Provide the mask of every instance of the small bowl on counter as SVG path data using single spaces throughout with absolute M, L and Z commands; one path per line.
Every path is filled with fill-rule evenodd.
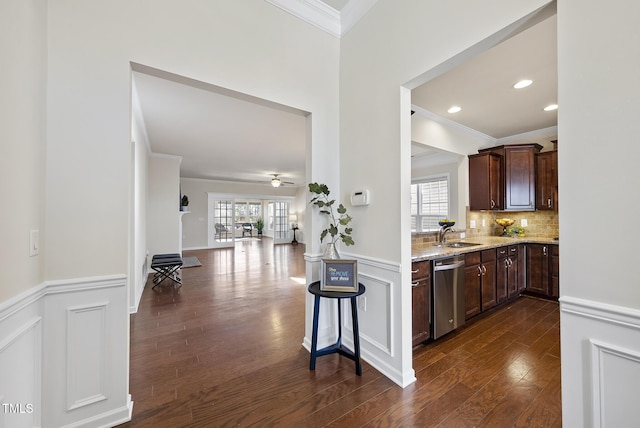
M 515 219 L 505 218 L 498 218 L 494 220 L 499 226 L 503 227 L 503 231 L 502 236 L 508 236 L 507 228 L 511 226 L 515 223 Z

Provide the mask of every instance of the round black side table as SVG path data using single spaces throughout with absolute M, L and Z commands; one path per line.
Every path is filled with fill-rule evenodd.
M 310 370 L 315 370 L 316 358 L 320 356 L 337 353 L 355 361 L 356 370 L 356 374 L 361 376 L 362 370 L 360 360 L 360 348 L 356 298 L 365 292 L 365 286 L 359 282 L 357 291 L 342 292 L 338 291 L 320 291 L 320 281 L 315 281 L 308 286 L 308 291 L 315 296 L 314 306 L 312 338 L 310 364 Z M 321 297 L 335 299 L 350 299 L 353 326 L 354 342 L 354 350 L 353 352 L 342 345 L 341 308 L 340 302 L 338 300 L 338 337 L 336 343 L 321 349 L 317 351 L 319 309 Z

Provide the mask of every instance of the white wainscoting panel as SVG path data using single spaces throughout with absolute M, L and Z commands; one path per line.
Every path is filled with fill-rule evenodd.
M 133 406 L 128 388 L 129 328 L 129 302 L 126 275 L 109 276 L 46 282 L 0 304 L 0 395 L 2 402 L 11 405 L 0 408 L 2 428 L 27 427 L 111 427 L 130 420 Z
M 107 399 L 105 392 L 106 379 L 107 335 L 107 312 L 108 302 L 95 305 L 71 307 L 67 309 L 67 362 L 66 366 L 67 374 L 67 410 L 71 410 Z
M 125 421 L 130 417 L 131 403 L 128 391 L 129 315 L 129 295 L 127 287 L 127 277 L 123 275 L 109 276 L 58 281 L 46 283 L 46 290 L 43 350 L 47 357 L 43 362 L 43 388 L 48 398 L 43 417 L 51 426 L 70 427 L 93 427 L 112 426 Z
M 632 395 L 628 393 L 640 384 L 640 353 L 596 340 L 590 340 L 592 354 L 593 406 L 593 420 L 602 427 L 622 427 L 626 425 L 630 426 L 633 421 L 621 420 L 621 416 L 638 405 L 638 395 Z
M 0 427 L 40 427 L 41 411 L 41 402 L 40 398 L 41 384 L 41 362 L 42 318 L 38 316 L 33 316 L 11 333 L 0 335 Z M 25 307 L 26 312 L 33 308 Z
M 637 417 L 640 392 L 640 310 L 601 303 L 567 296 L 562 296 L 560 300 L 561 328 L 562 388 L 563 426 L 573 426 L 601 428 L 622 428 L 639 426 Z
M 370 345 L 393 357 L 393 310 L 391 290 L 392 285 L 389 281 L 359 272 L 359 281 L 365 285 L 366 289 L 365 295 L 366 301 L 366 306 L 365 310 L 358 309 L 358 313 L 361 347 Z M 343 328 L 344 342 L 349 348 L 353 350 L 353 336 L 350 301 L 343 299 Z
M 401 277 L 399 264 L 340 251 L 342 257 L 358 260 L 358 280 L 366 286 L 366 310 L 358 309 L 361 352 L 362 359 L 399 385 L 404 387 L 415 380 L 412 368 L 403 366 L 408 359 L 402 353 L 402 320 L 404 316 L 401 309 Z M 321 315 L 319 329 L 319 340 L 329 344 L 336 338 L 337 330 L 334 320 L 337 317 L 323 316 L 322 308 L 324 301 L 321 305 Z M 353 336 L 349 303 L 346 300 L 343 304 L 343 342 L 348 348 L 353 349 Z M 305 254 L 308 284 L 320 278 L 320 255 Z M 303 346 L 309 351 L 311 339 L 313 307 L 313 297 L 308 293 L 306 304 L 307 319 Z M 405 328 L 412 329 L 410 322 Z

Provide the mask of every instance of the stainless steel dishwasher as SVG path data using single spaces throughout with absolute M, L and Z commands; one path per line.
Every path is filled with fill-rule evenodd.
M 432 310 L 433 318 L 433 339 L 437 339 L 443 335 L 463 325 L 465 321 L 464 256 L 459 255 L 451 257 L 435 260 L 433 270 L 434 274 L 433 285 L 433 306 Z

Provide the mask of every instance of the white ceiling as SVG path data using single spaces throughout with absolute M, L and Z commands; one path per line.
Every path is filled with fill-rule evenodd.
M 281 174 L 281 179 L 300 185 L 305 184 L 305 117 L 307 113 L 167 73 L 139 66 L 134 73 L 134 80 L 149 141 L 152 152 L 182 156 L 181 176 L 239 182 L 269 182 L 272 174 Z M 497 144 L 512 136 L 542 129 L 551 130 L 540 137 L 547 141 L 554 136 L 558 114 L 541 110 L 546 104 L 557 103 L 556 20 L 554 16 L 504 42 L 450 71 L 413 90 L 412 104 L 496 139 Z M 535 81 L 530 87 L 517 91 L 511 86 L 523 77 Z M 328 5 L 339 11 L 349 0 L 324 0 Z M 454 103 L 464 109 L 454 116 L 445 111 Z
M 412 91 L 412 103 L 435 114 L 497 139 L 556 126 L 557 122 L 557 111 L 546 112 L 542 109 L 548 105 L 557 103 L 557 76 L 556 15 L 516 35 L 446 73 L 431 80 Z M 523 79 L 533 80 L 533 84 L 526 88 L 517 90 L 513 88 L 514 84 Z M 448 108 L 454 105 L 462 107 L 460 112 L 453 114 L 447 112 Z
M 145 68 L 144 72 L 134 71 L 134 83 L 137 91 L 151 152 L 182 156 L 180 171 L 181 177 L 200 178 L 227 181 L 269 183 L 272 174 L 279 174 L 282 181 L 305 184 L 305 129 L 306 113 L 210 85 Z

